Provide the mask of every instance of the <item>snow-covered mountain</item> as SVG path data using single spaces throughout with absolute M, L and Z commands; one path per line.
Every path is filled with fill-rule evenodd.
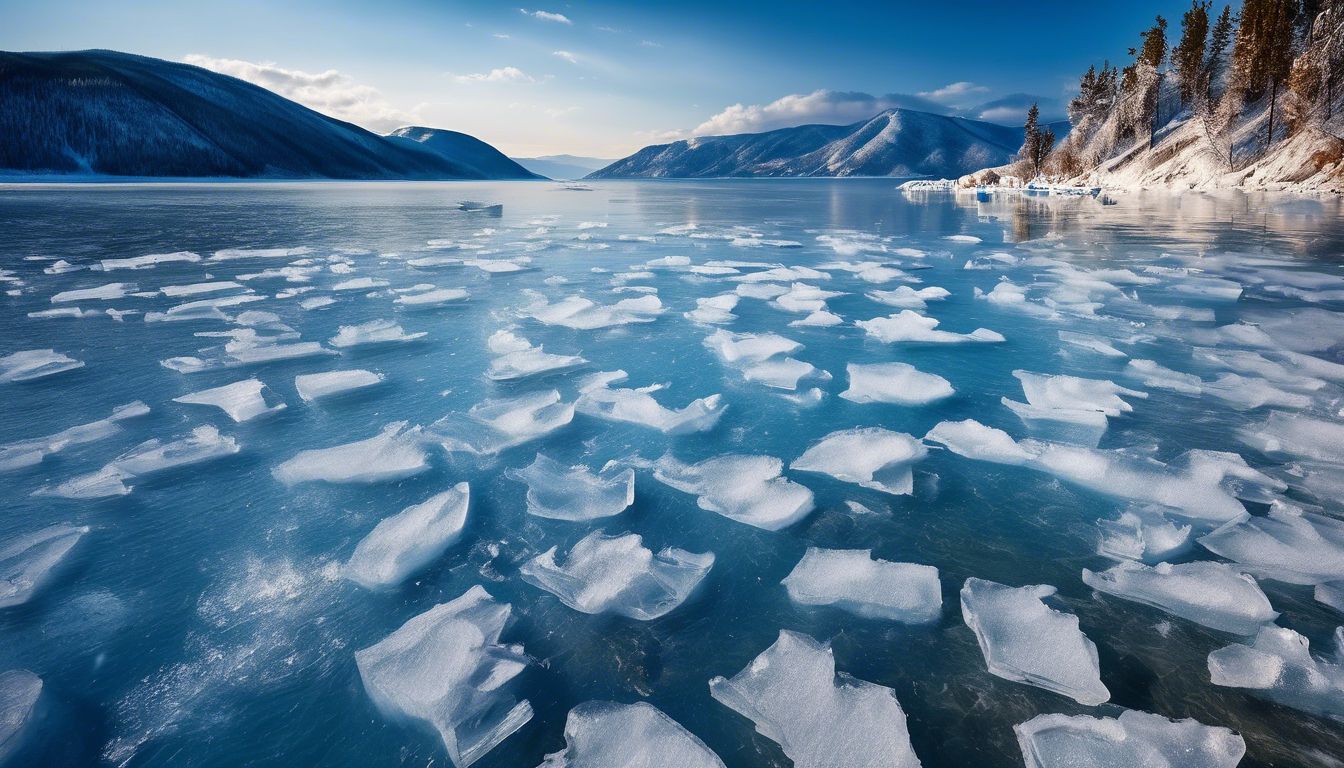
M 530 171 L 492 146 L 470 135 L 450 130 L 407 125 L 388 134 L 388 138 L 432 150 L 452 160 L 467 164 L 494 179 L 538 179 L 539 175 Z
M 511 158 L 520 165 L 534 173 L 554 179 L 574 180 L 582 178 L 592 172 L 611 164 L 613 160 L 561 154 L 524 158 Z
M 587 178 L 664 177 L 831 176 L 919 176 L 954 177 L 991 165 L 1006 163 L 1022 144 L 1022 129 L 904 109 L 890 109 L 870 119 L 847 126 L 809 125 L 762 133 L 697 138 L 661 145 L 649 146 L 592 174 Z
M 234 177 L 381 179 L 496 179 L 497 167 L 479 168 L 471 161 L 483 156 L 478 147 L 460 157 L 405 140 L 388 138 L 316 112 L 253 84 L 194 66 L 111 51 L 95 50 L 57 53 L 0 53 L 0 172 L 96 174 L 151 177 Z

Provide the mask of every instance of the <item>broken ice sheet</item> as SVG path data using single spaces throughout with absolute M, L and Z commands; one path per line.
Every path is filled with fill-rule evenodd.
M 28 381 L 53 375 L 83 367 L 85 363 L 51 349 L 36 349 L 16 352 L 0 358 L 0 383 Z
M 471 492 L 467 483 L 461 482 L 452 488 L 380 521 L 358 544 L 342 572 L 345 577 L 371 590 L 395 587 L 439 558 L 461 535 L 466 522 Z
M 803 557 L 783 581 L 791 599 L 802 605 L 831 605 L 864 617 L 920 624 L 936 621 L 942 612 L 941 588 L 937 567 L 872 559 L 871 550 L 840 550 L 809 547 Z
M 1211 682 L 1215 685 L 1247 689 L 1254 695 L 1300 710 L 1344 722 L 1344 658 L 1340 655 L 1341 648 L 1334 648 L 1334 661 L 1311 654 L 1308 639 L 1290 629 L 1271 625 L 1262 627 L 1249 645 L 1233 644 L 1211 652 L 1207 659 Z
M 555 595 L 566 605 L 581 612 L 593 614 L 609 612 L 644 622 L 664 615 L 681 605 L 710 570 L 715 558 L 712 552 L 697 554 L 669 546 L 656 554 L 642 545 L 642 538 L 634 533 L 610 537 L 599 531 L 595 531 L 574 544 L 561 563 L 557 561 L 557 548 L 553 547 L 519 567 L 522 579 Z
M 874 427 L 832 432 L 807 449 L 805 453 L 790 464 L 790 469 L 826 474 L 842 481 L 856 483 L 864 487 L 896 495 L 910 495 L 913 491 L 912 465 L 926 458 L 927 450 L 919 440 L 907 434 Z
M 771 456 L 726 455 L 687 465 L 666 454 L 653 464 L 655 478 L 670 487 L 696 495 L 699 508 L 766 530 L 779 530 L 795 523 L 807 516 L 814 508 L 814 497 L 812 491 L 781 476 L 784 462 Z
M 406 421 L 390 423 L 376 437 L 323 449 L 314 449 L 303 451 L 272 469 L 273 476 L 287 485 L 312 481 L 323 481 L 333 483 L 369 483 L 399 480 L 419 474 L 429 468 L 421 427 L 409 427 Z
M 449 452 L 459 451 L 484 455 L 495 454 L 542 437 L 570 423 L 576 410 L 574 404 L 562 402 L 560 393 L 554 389 L 506 398 L 485 400 L 463 413 L 450 414 L 431 425 L 427 433 L 438 441 Z
M 191 434 L 165 443 L 157 438 L 146 441 L 118 457 L 98 471 L 77 477 L 60 484 L 39 489 L 34 495 L 48 495 L 72 499 L 92 499 L 128 495 L 132 489 L 128 481 L 179 468 L 208 462 L 238 453 L 242 448 L 234 438 L 221 434 L 216 427 L 206 425 L 194 429 Z
M 568 714 L 564 729 L 566 749 L 549 755 L 538 768 L 651 768 L 658 766 L 681 768 L 724 768 L 722 761 L 699 739 L 658 709 L 645 702 L 630 704 L 590 701 L 574 707 Z
M 22 742 L 24 732 L 30 721 L 43 687 L 43 681 L 36 675 L 29 671 L 20 669 L 12 669 L 0 673 L 0 763 L 4 762 L 17 751 Z
M 264 393 L 270 392 L 257 378 L 252 378 L 230 384 L 173 398 L 174 402 L 218 407 L 235 422 L 245 422 L 260 416 L 277 412 L 286 408 L 286 404 L 272 394 L 272 399 L 276 401 L 274 405 L 268 403 Z
M 527 509 L 529 514 L 551 519 L 579 521 L 610 517 L 621 513 L 634 502 L 634 469 L 609 465 L 596 474 L 584 466 L 568 467 L 539 452 L 532 464 L 520 469 L 507 469 L 505 474 L 507 478 L 528 484 Z
M 334 395 L 364 389 L 381 383 L 384 379 L 382 374 L 360 369 L 354 369 L 307 374 L 300 374 L 295 376 L 295 387 L 301 399 L 310 402 Z
M 496 356 L 486 373 L 487 377 L 496 381 L 512 381 L 530 377 L 567 372 L 586 364 L 587 360 L 577 355 L 558 355 L 545 352 L 541 345 L 534 346 L 527 340 L 507 330 L 494 332 L 487 342 L 488 350 Z
M 110 417 L 68 428 L 48 436 L 22 440 L 0 446 L 0 472 L 10 471 L 40 463 L 48 456 L 59 453 L 71 447 L 104 439 L 121 431 L 120 421 L 149 414 L 150 408 L 143 403 L 136 401 L 114 408 Z

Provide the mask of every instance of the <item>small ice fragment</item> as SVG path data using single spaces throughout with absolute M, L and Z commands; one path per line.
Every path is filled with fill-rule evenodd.
M 609 612 L 642 621 L 652 620 L 668 613 L 683 603 L 712 567 L 714 560 L 713 552 L 698 554 L 675 548 L 665 548 L 656 555 L 642 544 L 642 538 L 635 533 L 609 537 L 595 530 L 572 547 L 563 566 L 556 561 L 557 548 L 553 547 L 520 567 L 520 574 L 523 580 L 555 595 L 570 608 L 589 614 Z
M 892 290 L 874 290 L 865 294 L 870 300 L 899 309 L 921 310 L 925 309 L 929 300 L 943 300 L 952 294 L 942 287 L 932 286 L 920 289 L 915 289 L 905 284 Z
M 806 312 L 810 313 L 825 310 L 827 299 L 845 295 L 843 292 L 827 291 L 808 284 L 794 282 L 787 292 L 775 297 L 772 303 L 775 307 L 791 312 Z
M 722 761 L 699 739 L 658 709 L 647 703 L 622 704 L 592 701 L 577 705 L 569 712 L 564 729 L 566 749 L 548 755 L 538 768 L 651 768 L 658 766 L 681 768 L 724 768 Z
M 350 326 L 340 326 L 338 333 L 328 341 L 334 347 L 343 349 L 363 345 L 412 341 L 426 336 L 427 332 L 408 333 L 398 324 L 390 320 L 374 320 L 362 324 Z
M 38 676 L 26 670 L 16 669 L 0 672 L 0 765 L 17 751 L 21 743 L 25 727 L 29 722 L 43 687 L 43 682 Z
M 840 316 L 824 309 L 820 309 L 811 313 L 802 319 L 793 321 L 789 323 L 789 327 L 831 327 L 843 324 L 844 319 Z
M 483 455 L 494 454 L 544 436 L 570 423 L 576 407 L 571 403 L 563 403 L 557 390 L 548 390 L 502 399 L 486 400 L 474 406 L 465 414 L 455 413 L 437 421 L 431 427 L 430 432 L 448 452 L 461 451 Z
M 788 355 L 803 349 L 802 344 L 771 333 L 756 334 L 728 332 L 720 329 L 704 340 L 704 345 L 717 354 L 723 362 L 734 365 L 741 365 L 763 362 L 778 355 Z
M 1171 720 L 1163 716 L 1135 710 L 1126 710 L 1116 719 L 1081 715 L 1043 714 L 1014 727 L 1027 768 L 1236 768 L 1247 749 L 1243 738 L 1227 728 L 1202 724 L 1192 719 Z
M 306 374 L 300 374 L 295 376 L 295 387 L 302 400 L 310 402 L 332 395 L 366 388 L 380 383 L 385 380 L 382 374 L 360 369 L 356 369 Z
M 420 426 L 407 428 L 407 421 L 390 423 L 377 435 L 371 438 L 325 449 L 306 450 L 277 466 L 272 472 L 274 477 L 287 485 L 310 481 L 323 481 L 333 483 L 369 483 L 399 480 L 419 474 L 429 467 Z
M 1210 628 L 1244 636 L 1254 634 L 1260 626 L 1279 616 L 1253 578 L 1238 572 L 1224 563 L 1202 561 L 1179 564 L 1161 563 L 1154 567 L 1131 561 L 1124 561 L 1103 572 L 1095 573 L 1087 568 L 1082 570 L 1082 579 L 1087 585 L 1107 594 L 1151 606 Z
M 806 635 L 781 630 L 778 640 L 733 678 L 715 677 L 709 683 L 712 698 L 752 721 L 760 734 L 778 743 L 796 768 L 917 768 L 921 765 L 911 746 L 905 715 L 891 688 L 836 673 L 834 656 L 829 644 L 820 644 Z
M 1026 464 L 1034 455 L 1025 450 L 1004 431 L 989 427 L 974 420 L 968 419 L 959 422 L 945 421 L 939 423 L 924 436 L 925 441 L 943 445 L 954 453 L 968 458 L 1002 464 Z
M 709 325 L 730 323 L 738 317 L 732 311 L 736 306 L 739 300 L 739 296 L 733 293 L 728 293 L 705 298 L 696 298 L 697 309 L 684 313 L 685 317 L 697 323 Z
M 944 238 L 950 241 L 958 243 L 975 244 L 980 243 L 983 241 L 980 237 L 969 235 L 962 235 L 951 235 Z
M 379 522 L 370 533 L 359 542 L 342 572 L 345 577 L 372 591 L 395 587 L 442 556 L 445 551 L 460 538 L 467 519 L 470 494 L 468 483 L 462 482 L 422 503 L 410 507 Z
M 918 624 L 936 621 L 942 612 L 941 589 L 937 567 L 872 559 L 870 550 L 838 550 L 809 547 L 803 557 L 783 582 L 792 601 L 805 605 L 832 605 L 860 616 Z
M 221 261 L 251 258 L 285 258 L 310 254 L 312 250 L 305 246 L 290 248 L 252 249 L 239 248 L 218 250 L 211 257 L 211 261 Z
M 583 466 L 567 467 L 539 452 L 532 464 L 520 469 L 507 469 L 504 474 L 510 479 L 528 484 L 527 509 L 529 514 L 544 518 L 575 521 L 598 519 L 617 515 L 630 506 L 634 499 L 634 470 L 629 468 L 622 469 L 610 465 L 597 474 Z
M 823 473 L 843 481 L 856 483 L 864 487 L 896 495 L 907 495 L 913 492 L 912 464 L 925 459 L 928 450 L 919 440 L 907 434 L 874 427 L 835 431 L 824 437 L 791 463 L 790 468 L 794 470 Z
M 172 297 L 191 296 L 209 293 L 214 293 L 236 289 L 244 289 L 243 285 L 233 281 L 213 281 L 190 284 L 162 286 L 159 291 L 165 296 Z
M 1099 664 L 1096 646 L 1079 628 L 1077 616 L 1052 610 L 1041 600 L 1056 593 L 1054 586 L 1034 585 L 1017 588 L 970 577 L 961 590 L 962 618 L 975 633 L 990 673 L 1005 679 L 1031 684 L 1074 699 L 1088 706 L 1105 703 L 1111 696 L 1099 678 Z
M 334 298 L 327 296 L 316 296 L 305 299 L 300 302 L 300 307 L 305 310 L 309 311 L 322 308 L 337 303 Z
M 0 383 L 28 381 L 84 367 L 85 363 L 67 356 L 52 349 L 37 349 L 16 352 L 0 358 Z
M 937 319 L 922 315 L 912 310 L 906 309 L 899 313 L 866 321 L 862 320 L 856 321 L 855 325 L 865 331 L 868 336 L 884 343 L 908 342 L 923 343 L 1002 342 L 1006 339 L 999 333 L 983 328 L 979 328 L 968 334 L 961 334 L 935 329 L 940 324 Z
M 870 364 L 847 364 L 849 387 L 839 397 L 859 403 L 873 403 L 877 402 L 911 406 L 922 405 L 944 399 L 954 394 L 954 390 L 948 381 L 940 376 L 919 371 L 909 364 L 897 362 Z
M 1344 666 L 1310 654 L 1308 639 L 1293 630 L 1272 625 L 1261 627 L 1250 645 L 1234 644 L 1212 651 L 1207 660 L 1212 684 L 1247 689 L 1253 694 L 1292 708 L 1344 722 Z
M 394 303 L 411 307 L 424 307 L 435 306 L 451 302 L 462 301 L 470 297 L 469 291 L 462 288 L 443 288 L 402 295 L 395 299 Z
M 1101 535 L 1098 545 L 1098 554 L 1118 560 L 1131 560 L 1154 564 L 1185 552 L 1191 545 L 1191 525 L 1176 525 L 1165 517 L 1160 508 L 1137 506 L 1122 513 L 1118 520 L 1098 520 Z
M 0 547 L 0 609 L 23 604 L 41 587 L 58 564 L 90 529 L 85 526 L 74 526 L 58 524 L 12 539 Z M 5 720 L 0 715 L 0 725 Z M 0 746 L 5 741 L 0 737 Z
M 376 706 L 388 716 L 408 718 L 428 724 L 438 732 L 455 767 L 466 768 L 532 719 L 533 711 L 528 701 L 517 702 L 505 686 L 530 663 L 521 645 L 501 645 L 499 639 L 511 615 L 511 605 L 496 602 L 479 584 L 451 602 L 441 604 L 413 618 L 379 643 L 355 653 L 355 660 L 366 690 Z
M 246 422 L 258 416 L 277 412 L 286 408 L 286 403 L 278 402 L 274 405 L 268 405 L 264 392 L 268 391 L 264 384 L 255 378 L 251 378 L 231 384 L 205 390 L 174 398 L 173 402 L 213 406 L 220 408 L 235 422 Z
M 815 507 L 812 491 L 781 476 L 783 461 L 769 456 L 726 455 L 687 465 L 666 454 L 654 464 L 654 475 L 657 480 L 675 489 L 697 495 L 698 507 L 765 530 L 779 530 L 800 521 Z

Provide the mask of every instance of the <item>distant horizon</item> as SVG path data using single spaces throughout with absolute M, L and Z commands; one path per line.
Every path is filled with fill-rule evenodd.
M 450 3 L 430 8 L 404 0 L 371 11 L 354 4 L 299 3 L 277 8 L 206 2 L 183 8 L 169 3 L 68 0 L 39 7 L 0 0 L 0 9 L 11 22 L 0 34 L 0 49 L 18 52 L 106 49 L 197 65 L 254 83 L 325 114 L 383 134 L 406 124 L 448 129 L 478 137 L 512 157 L 532 158 L 558 154 L 611 159 L 626 157 L 645 146 L 701 136 L 754 133 L 806 124 L 849 125 L 895 107 L 1019 126 L 1029 104 L 1040 101 L 1043 119 L 1059 120 L 1083 69 L 1125 49 L 1158 12 L 1173 17 L 1182 6 L 1168 2 L 1112 3 L 1051 11 L 1050 24 L 992 3 L 963 3 L 957 25 L 947 25 L 946 9 L 917 6 L 840 7 L 798 2 L 768 8 L 691 3 L 655 9 L 607 2 L 560 3 L 544 8 Z

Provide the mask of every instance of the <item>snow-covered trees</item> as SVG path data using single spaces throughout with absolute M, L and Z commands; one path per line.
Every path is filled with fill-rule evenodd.
M 1208 10 L 1211 4 L 1210 0 L 1192 0 L 1192 6 L 1182 17 L 1182 34 L 1180 42 L 1171 52 L 1171 60 L 1178 76 L 1182 103 L 1188 105 L 1206 91 L 1204 80 L 1205 66 L 1205 54 L 1209 28 Z
M 1018 160 L 1026 165 L 1030 178 L 1034 178 L 1040 174 L 1046 158 L 1053 150 L 1056 136 L 1048 127 L 1042 127 L 1039 122 L 1039 106 L 1034 102 L 1028 113 L 1024 129 L 1024 143 L 1018 153 Z

